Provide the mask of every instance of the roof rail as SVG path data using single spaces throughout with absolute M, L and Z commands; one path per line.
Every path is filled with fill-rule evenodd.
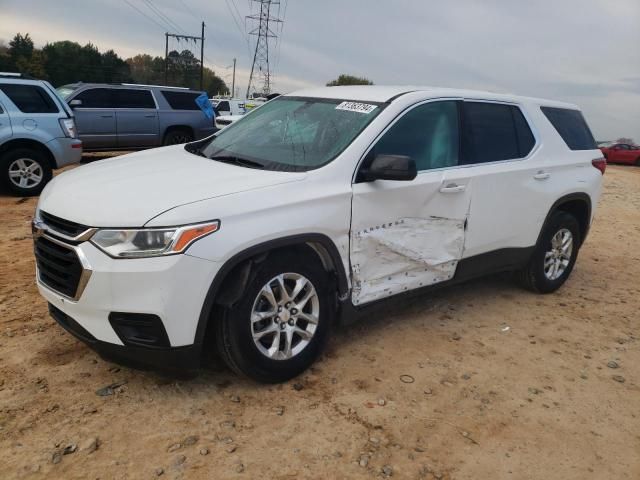
M 190 88 L 186 87 L 167 86 L 163 85 L 145 84 L 124 83 L 118 83 L 119 85 L 128 86 L 152 87 L 163 88 L 179 89 L 184 90 L 191 90 Z
M 36 78 L 35 78 L 30 75 L 17 72 L 0 72 L 0 77 L 5 78 L 18 78 L 32 80 L 36 80 Z

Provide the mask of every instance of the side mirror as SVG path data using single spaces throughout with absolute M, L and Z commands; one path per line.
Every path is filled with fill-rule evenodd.
M 417 168 L 414 160 L 410 156 L 396 155 L 389 155 L 383 154 L 375 157 L 368 169 L 362 171 L 362 178 L 366 181 L 384 180 L 405 181 L 410 181 L 416 178 L 417 174 Z
M 83 102 L 79 99 L 73 99 L 75 100 L 71 100 L 69 104 L 70 107 L 73 108 L 81 107 Z

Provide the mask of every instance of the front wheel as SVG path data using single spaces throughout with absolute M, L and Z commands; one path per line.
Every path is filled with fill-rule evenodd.
M 274 256 L 268 258 L 256 267 L 246 286 L 243 297 L 234 305 L 226 309 L 217 323 L 217 334 L 218 352 L 230 368 L 259 382 L 274 383 L 289 380 L 306 370 L 320 354 L 328 337 L 333 314 L 328 275 L 319 262 L 281 256 Z
M 570 275 L 575 264 L 581 241 L 580 228 L 578 222 L 574 216 L 566 212 L 559 211 L 554 213 L 545 226 L 540 239 L 528 264 L 525 268 L 518 272 L 518 276 L 524 287 L 539 293 L 552 293 L 561 287 Z
M 18 148 L 4 154 L 0 163 L 2 169 L 4 184 L 15 194 L 21 196 L 29 196 L 38 195 L 42 190 L 46 184 L 52 177 L 52 170 L 45 156 L 39 150 L 28 148 Z

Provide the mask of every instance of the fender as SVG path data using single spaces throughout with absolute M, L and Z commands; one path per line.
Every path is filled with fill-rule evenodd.
M 295 245 L 313 243 L 322 245 L 330 256 L 337 275 L 337 285 L 340 296 L 348 295 L 349 289 L 348 280 L 340 254 L 334 242 L 327 235 L 316 233 L 309 233 L 284 237 L 268 241 L 248 248 L 238 253 L 225 262 L 216 275 L 207 293 L 199 318 L 194 340 L 194 344 L 202 346 L 212 310 L 225 278 L 237 266 L 248 259 L 275 249 Z
M 558 199 L 551 207 L 543 223 L 535 244 L 538 245 L 543 232 L 551 217 L 559 208 L 561 205 L 570 201 L 576 201 L 576 200 L 584 202 L 587 206 L 587 222 L 584 227 L 584 231 L 580 243 L 582 244 L 586 238 L 591 224 L 592 206 L 591 198 L 587 193 L 581 192 L 574 192 L 566 195 Z

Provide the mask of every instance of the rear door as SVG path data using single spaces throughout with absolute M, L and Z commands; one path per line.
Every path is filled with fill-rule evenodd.
M 151 91 L 147 89 L 134 89 L 118 88 L 113 90 L 116 108 L 117 144 L 119 148 L 127 148 L 150 147 L 160 145 L 159 119 L 157 106 Z
M 9 116 L 5 107 L 0 100 L 0 145 L 12 137 L 12 129 L 10 120 Z
M 458 103 L 455 99 L 418 104 L 404 113 L 385 131 L 368 152 L 360 168 L 366 168 L 375 156 L 383 154 L 411 156 L 416 163 L 419 173 L 413 181 L 361 181 L 357 176 L 353 188 L 350 252 L 353 285 L 352 300 L 356 306 L 409 290 L 448 280 L 453 277 L 464 248 L 466 223 L 471 197 L 471 180 L 466 170 L 457 168 L 459 160 L 459 130 Z
M 540 199 L 550 197 L 543 192 L 550 188 L 549 180 L 551 173 L 539 164 L 535 149 L 536 140 L 519 105 L 492 101 L 466 100 L 463 104 L 463 133 L 464 167 L 473 178 L 473 200 L 470 211 L 464 258 L 472 257 L 480 254 L 508 249 L 534 246 L 539 231 L 538 218 L 546 213 L 547 205 Z M 501 260 L 507 261 L 505 255 Z
M 111 94 L 111 89 L 105 88 L 89 88 L 69 97 L 68 99 L 69 103 L 73 100 L 81 100 L 81 105 L 73 106 L 74 115 L 79 137 L 83 142 L 83 149 L 104 149 L 115 148 L 117 144 L 116 119 L 113 98 Z

